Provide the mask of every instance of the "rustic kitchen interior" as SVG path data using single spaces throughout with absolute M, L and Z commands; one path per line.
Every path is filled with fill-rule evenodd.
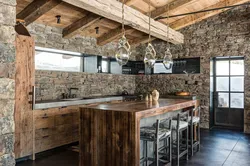
M 214 166 L 250 166 L 250 60 L 250 0 L 84 0 L 0 0 L 0 166 L 106 166 L 162 166 L 197 166 L 201 165 Z

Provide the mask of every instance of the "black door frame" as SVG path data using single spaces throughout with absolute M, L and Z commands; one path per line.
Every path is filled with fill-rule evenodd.
M 212 91 L 210 90 L 210 128 L 215 127 L 223 127 L 235 129 L 239 129 L 239 127 L 237 127 L 230 125 L 220 125 L 216 124 L 215 109 L 217 107 L 214 105 L 218 103 L 216 101 L 217 93 L 223 92 L 221 93 L 229 93 L 229 111 L 231 108 L 231 93 L 243 93 L 244 96 L 245 92 L 245 88 L 243 92 L 239 92 L 235 91 L 231 92 L 231 60 L 243 60 L 245 65 L 245 58 L 241 56 L 234 56 L 232 57 L 215 57 L 211 58 L 210 62 L 210 64 L 212 60 L 213 75 L 211 76 L 210 74 L 210 79 L 211 77 L 213 78 L 213 82 Z M 216 61 L 224 61 L 227 60 L 229 61 L 229 76 L 223 75 L 219 77 L 228 77 L 229 79 L 229 91 L 216 91 Z M 242 77 L 242 75 L 233 75 L 233 77 L 238 77 L 236 76 Z M 243 76 L 245 80 L 245 70 Z M 244 107 L 243 109 L 243 115 L 244 113 Z M 243 129 L 242 127 L 241 129 Z

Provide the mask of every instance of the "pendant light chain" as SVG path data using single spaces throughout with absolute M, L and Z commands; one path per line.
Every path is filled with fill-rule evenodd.
M 124 36 L 125 36 L 125 32 L 124 23 L 124 0 L 122 0 L 122 31 Z
M 150 0 L 148 0 L 149 12 L 149 36 L 148 43 L 150 43 L 151 39 L 151 7 L 150 9 L 151 4 Z

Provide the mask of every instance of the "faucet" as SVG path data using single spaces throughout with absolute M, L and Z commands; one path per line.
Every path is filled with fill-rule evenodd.
M 77 88 L 70 88 L 69 91 L 69 96 L 67 97 L 72 98 L 76 97 L 76 94 L 73 94 L 72 96 L 72 90 L 80 90 Z

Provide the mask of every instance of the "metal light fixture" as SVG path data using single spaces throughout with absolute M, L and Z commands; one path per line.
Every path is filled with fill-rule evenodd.
M 150 0 L 148 0 L 149 12 L 149 33 L 148 46 L 146 47 L 146 51 L 144 59 L 144 63 L 146 67 L 151 68 L 153 68 L 155 64 L 156 60 L 156 52 L 152 44 L 151 43 L 151 16 L 150 3 L 151 5 Z
M 115 56 L 117 61 L 120 66 L 125 65 L 126 65 L 129 59 L 131 53 L 130 49 L 130 45 L 129 45 L 128 41 L 125 36 L 124 21 L 124 0 L 122 0 L 122 30 L 123 34 L 121 38 L 118 43 L 118 48 Z
M 56 17 L 57 21 L 57 24 L 60 24 L 61 22 L 61 15 L 57 15 Z
M 170 51 L 170 46 L 169 41 L 167 44 L 167 48 L 164 55 L 163 61 L 164 67 L 168 70 L 170 70 L 173 66 L 173 62 L 172 55 Z M 169 38 L 169 30 L 168 19 L 167 22 L 167 38 Z M 169 12 L 169 3 L 168 5 L 168 12 Z M 168 14 L 167 12 L 167 16 L 169 16 L 169 13 Z

